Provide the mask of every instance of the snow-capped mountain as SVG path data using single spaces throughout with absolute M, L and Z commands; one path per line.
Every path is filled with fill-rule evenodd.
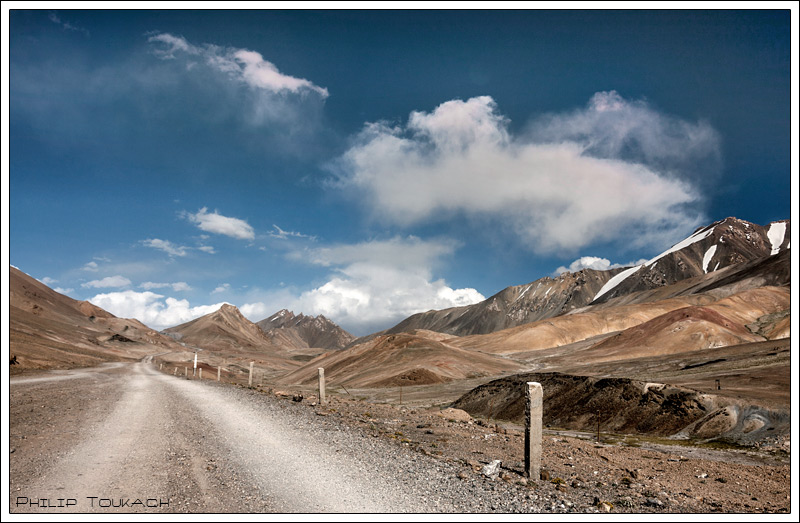
M 554 278 L 546 277 L 528 284 L 508 287 L 484 301 L 473 305 L 414 314 L 383 333 L 396 333 L 424 329 L 460 336 L 489 333 L 561 315 L 590 305 L 601 304 L 618 297 L 668 286 L 680 281 L 712 274 L 723 269 L 773 257 L 790 249 L 790 220 L 782 220 L 763 226 L 735 218 L 727 218 L 697 230 L 690 236 L 641 265 L 604 271 L 586 269 L 573 273 L 566 273 Z
M 765 227 L 735 218 L 727 218 L 698 230 L 692 235 L 644 263 L 627 269 L 615 275 L 599 291 L 591 303 L 601 303 L 615 297 L 664 286 L 686 279 L 717 271 L 724 268 L 779 254 L 783 250 L 790 249 L 790 220 L 785 220 L 774 222 Z

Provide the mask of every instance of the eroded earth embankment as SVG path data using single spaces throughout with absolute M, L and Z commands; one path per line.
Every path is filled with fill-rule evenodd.
M 526 382 L 538 382 L 542 384 L 544 395 L 543 423 L 547 426 L 592 432 L 598 429 L 610 432 L 674 437 L 703 440 L 718 440 L 742 444 L 752 444 L 777 439 L 790 434 L 790 412 L 777 409 L 771 409 L 735 399 L 670 385 L 629 379 L 570 375 L 558 373 L 523 373 L 495 380 L 474 389 L 454 402 L 453 407 L 465 410 L 474 416 L 508 420 L 519 423 L 524 421 Z

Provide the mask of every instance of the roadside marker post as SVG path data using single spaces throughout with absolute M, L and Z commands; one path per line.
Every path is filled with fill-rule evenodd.
M 202 370 L 204 369 L 200 368 L 199 367 L 198 373 L 198 377 L 201 381 L 202 379 Z
M 197 373 L 197 353 L 195 352 L 194 356 L 194 360 L 193 375 L 194 377 Z
M 525 447 L 524 451 L 525 473 L 528 479 L 539 480 L 540 476 L 542 447 L 542 422 L 543 400 L 543 392 L 541 384 L 537 382 L 527 382 L 526 398 L 525 429 Z
M 253 369 L 254 363 L 255 362 L 251 361 L 249 367 L 249 377 L 248 386 L 251 387 L 252 387 L 253 375 Z
M 217 375 L 217 379 L 218 383 L 220 381 L 221 373 L 221 367 L 218 367 Z
M 319 386 L 319 400 L 320 404 L 326 404 L 325 378 L 324 373 L 324 368 L 318 368 Z

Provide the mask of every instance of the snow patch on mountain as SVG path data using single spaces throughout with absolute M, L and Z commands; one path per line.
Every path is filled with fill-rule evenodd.
M 616 275 L 609 280 L 597 293 L 592 301 L 597 300 L 601 296 L 606 293 L 610 291 L 631 275 L 640 269 L 644 265 L 637 265 L 626 270 Z
M 780 246 L 784 241 L 786 230 L 786 222 L 775 222 L 770 225 L 767 235 L 771 243 L 772 247 L 771 256 L 780 253 Z
M 642 264 L 630 268 L 618 274 L 609 280 L 600 290 L 595 296 L 594 300 L 607 293 L 617 286 L 623 281 L 642 267 L 650 267 L 657 263 L 658 260 L 672 253 L 676 252 L 704 239 L 713 234 L 715 228 L 711 227 L 706 230 L 702 230 L 697 232 L 665 251 Z
M 650 266 L 660 259 L 674 252 L 678 251 L 704 239 L 713 234 L 715 227 L 711 227 L 704 231 L 699 231 L 686 239 L 674 245 L 674 246 L 648 261 L 644 265 L 649 267 Z
M 715 253 L 717 248 L 716 243 L 707 250 L 704 256 L 703 261 L 703 267 L 704 273 L 708 273 L 708 267 Z

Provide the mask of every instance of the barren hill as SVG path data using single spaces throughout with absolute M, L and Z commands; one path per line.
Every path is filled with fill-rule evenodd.
M 617 296 L 629 295 L 641 291 L 667 286 L 686 279 L 707 274 L 729 267 L 766 258 L 788 250 L 790 239 L 790 220 L 774 222 L 765 227 L 735 218 L 727 218 L 698 230 L 692 235 L 660 254 L 642 264 L 622 271 L 609 281 L 596 295 L 592 303 L 607 301 Z
M 617 299 L 614 305 L 630 302 L 640 303 L 699 292 L 745 280 L 747 276 L 739 271 L 746 265 L 761 273 L 757 276 L 767 281 L 749 281 L 749 286 L 778 285 L 788 282 L 790 220 L 774 222 L 764 227 L 734 218 L 727 218 L 698 230 L 692 235 L 641 265 L 604 271 L 586 269 L 573 273 L 565 273 L 555 278 L 546 277 L 529 284 L 509 287 L 484 301 L 473 305 L 415 314 L 380 334 L 407 332 L 417 329 L 426 329 L 459 336 L 490 333 L 578 311 L 590 305 L 598 305 Z M 779 258 L 784 261 L 779 265 L 772 263 L 769 258 Z M 675 284 L 684 282 L 684 287 Z
M 696 439 L 716 438 L 743 443 L 789 434 L 790 418 L 788 409 L 763 407 L 746 401 L 739 401 L 682 387 L 622 378 L 578 376 L 555 373 L 525 373 L 498 379 L 476 388 L 459 398 L 452 405 L 477 416 L 523 422 L 526 382 L 542 383 L 544 423 L 549 426 L 569 429 L 588 430 L 599 425 L 603 431 L 671 436 Z
M 622 269 L 603 271 L 585 269 L 574 273 L 565 273 L 555 278 L 546 277 L 528 284 L 508 287 L 484 301 L 474 305 L 446 309 L 415 314 L 384 332 L 388 334 L 423 329 L 461 336 L 473 334 L 484 334 L 563 314 L 589 303 L 603 286 Z
M 243 316 L 236 306 L 224 303 L 217 311 L 177 326 L 166 329 L 163 332 L 184 343 L 203 348 L 221 351 L 251 351 L 262 352 L 279 350 L 259 327 Z
M 788 288 L 767 287 L 743 292 L 705 306 L 695 306 L 678 309 L 626 330 L 595 345 L 589 350 L 582 352 L 584 362 L 594 362 L 633 358 L 683 352 L 762 341 L 766 341 L 766 337 L 751 331 L 747 325 L 765 316 L 786 311 L 790 308 L 790 294 Z
M 326 350 L 334 350 L 344 348 L 356 338 L 321 314 L 315 318 L 301 314 L 297 315 L 290 311 L 283 309 L 271 316 L 256 323 L 262 330 L 276 345 L 300 348 L 318 348 Z
M 521 370 L 522 365 L 500 357 L 464 350 L 428 336 L 422 332 L 391 335 L 383 335 L 341 351 L 327 353 L 281 379 L 282 384 L 316 384 L 319 367 L 324 367 L 326 378 L 333 384 L 355 387 L 383 387 L 432 384 L 481 376 L 495 375 L 504 372 Z
M 9 272 L 9 331 L 10 353 L 12 357 L 16 356 L 17 364 L 10 367 L 12 374 L 26 370 L 58 368 L 62 369 L 95 365 L 102 362 L 139 359 L 149 354 L 183 350 L 173 340 L 147 327 L 137 320 L 118 318 L 110 313 L 86 301 L 78 301 L 61 294 L 12 266 Z

